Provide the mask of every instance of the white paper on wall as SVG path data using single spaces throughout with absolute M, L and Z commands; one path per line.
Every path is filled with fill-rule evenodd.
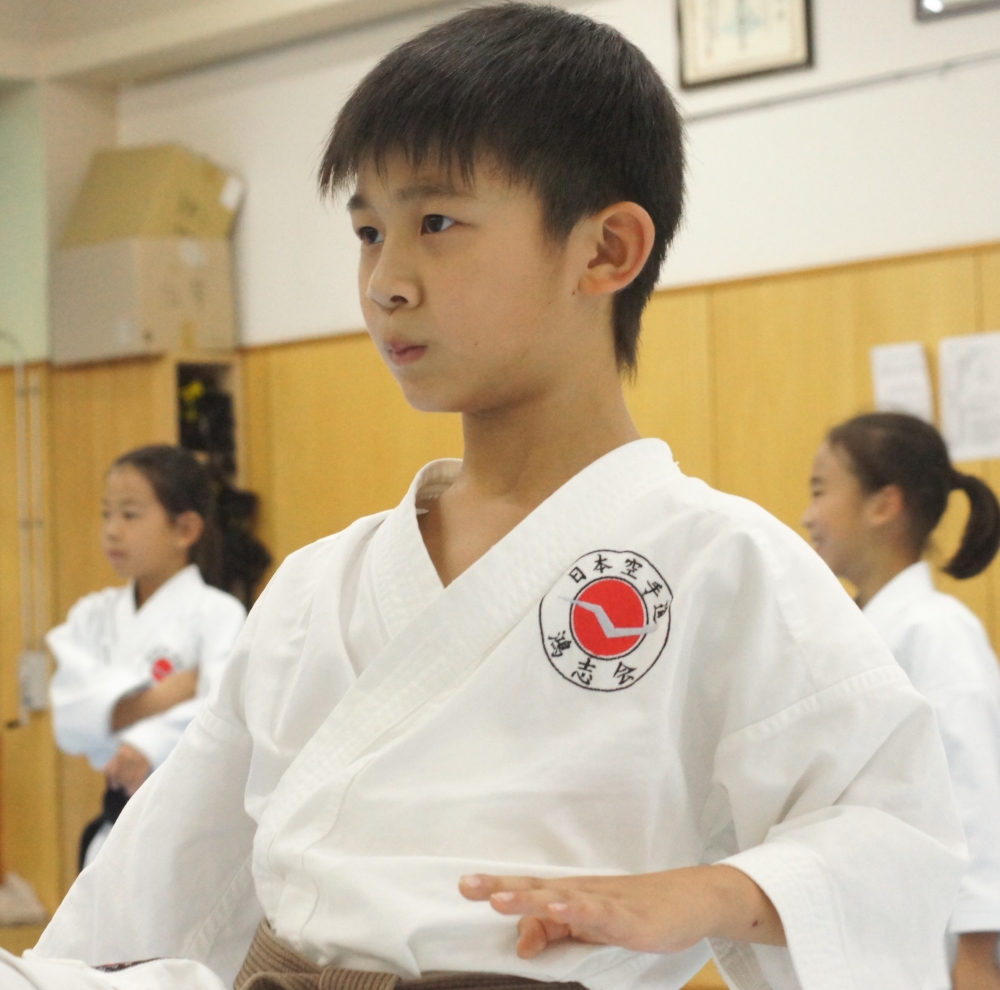
M 932 389 L 926 353 L 923 344 L 916 341 L 872 347 L 870 356 L 876 409 L 880 411 L 888 411 L 909 413 L 928 422 L 933 422 L 933 404 Z
M 994 332 L 944 338 L 939 346 L 942 429 L 952 459 L 956 461 L 1000 458 L 1000 331 Z

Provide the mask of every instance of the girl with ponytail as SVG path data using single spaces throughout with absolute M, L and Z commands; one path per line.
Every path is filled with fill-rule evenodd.
M 810 481 L 811 501 L 802 521 L 819 553 L 836 574 L 856 586 L 858 604 L 880 632 L 917 689 L 925 695 L 935 709 L 970 852 L 970 863 L 938 960 L 938 970 L 925 985 L 925 990 L 1000 989 L 1000 967 L 997 950 L 1000 927 L 1000 671 L 984 628 L 972 612 L 954 597 L 935 591 L 929 566 L 921 559 L 954 491 L 962 491 L 969 501 L 969 515 L 958 550 L 943 569 L 953 577 L 966 580 L 986 569 L 1000 547 L 1000 504 L 991 489 L 979 479 L 955 470 L 938 430 L 920 419 L 897 412 L 860 415 L 832 429 L 816 455 Z
M 241 602 L 212 585 L 220 580 L 220 535 L 214 523 L 213 491 L 206 471 L 190 452 L 175 446 L 157 445 L 137 449 L 118 458 L 107 472 L 102 507 L 101 547 L 112 566 L 129 583 L 87 595 L 73 606 L 65 623 L 49 632 L 46 640 L 58 664 L 50 689 L 54 730 L 61 750 L 86 756 L 107 779 L 103 813 L 85 829 L 80 846 L 80 869 L 92 860 L 124 805 L 152 770 L 165 760 L 219 677 L 247 614 Z

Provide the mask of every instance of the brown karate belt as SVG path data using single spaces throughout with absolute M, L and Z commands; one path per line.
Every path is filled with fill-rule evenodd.
M 549 983 L 509 975 L 488 973 L 432 973 L 411 981 L 387 972 L 372 972 L 317 965 L 274 934 L 265 919 L 260 923 L 242 966 L 234 982 L 234 990 L 409 990 L 525 990 L 532 987 L 545 987 L 551 990 L 587 990 L 580 983 Z

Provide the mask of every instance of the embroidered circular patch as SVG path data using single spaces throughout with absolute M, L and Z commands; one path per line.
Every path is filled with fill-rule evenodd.
M 542 599 L 538 612 L 543 647 L 552 666 L 567 680 L 587 690 L 608 692 L 621 690 L 634 684 L 657 662 L 670 634 L 672 591 L 664 578 L 645 556 L 629 551 L 597 550 L 580 557 L 571 568 Z
M 174 671 L 174 665 L 171 659 L 165 656 L 160 656 L 152 663 L 151 672 L 154 681 L 159 682 L 163 680 Z

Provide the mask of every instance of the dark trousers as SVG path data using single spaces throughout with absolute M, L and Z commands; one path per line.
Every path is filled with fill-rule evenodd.
M 129 799 L 124 790 L 107 788 L 103 798 L 103 809 L 101 814 L 87 825 L 81 835 L 78 859 L 78 872 L 83 870 L 87 851 L 94 838 L 105 824 L 113 825 L 117 820 Z

